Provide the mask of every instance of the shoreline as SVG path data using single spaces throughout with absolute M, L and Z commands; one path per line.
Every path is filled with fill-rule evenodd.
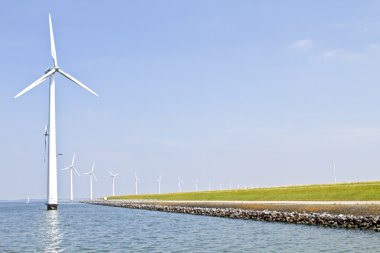
M 327 227 L 343 228 L 369 230 L 380 232 L 380 204 L 376 202 L 360 202 L 356 201 L 352 202 L 324 202 L 316 203 L 283 201 L 279 202 L 255 201 L 169 201 L 143 200 L 95 200 L 93 201 L 80 201 L 82 203 L 107 206 L 156 211 L 210 216 L 237 219 L 273 222 L 279 222 L 308 225 L 313 225 Z

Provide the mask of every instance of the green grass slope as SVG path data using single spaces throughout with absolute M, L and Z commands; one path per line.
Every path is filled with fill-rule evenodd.
M 369 201 L 380 200 L 380 182 L 374 182 L 341 183 L 337 184 L 312 185 L 296 186 L 261 188 L 242 190 L 207 191 L 160 194 L 129 195 L 123 196 L 108 197 L 108 199 L 137 199 L 141 200 L 145 199 L 154 200 L 178 200 L 189 201 L 194 200 L 217 201 L 335 201 Z

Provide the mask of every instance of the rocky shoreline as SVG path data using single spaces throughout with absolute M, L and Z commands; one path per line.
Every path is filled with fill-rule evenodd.
M 274 222 L 282 222 L 307 225 L 314 225 L 328 227 L 353 229 L 370 230 L 380 232 L 380 216 L 361 216 L 342 214 L 317 213 L 297 212 L 285 212 L 269 210 L 247 210 L 238 208 L 234 208 L 222 207 L 224 208 L 190 206 L 170 205 L 161 204 L 147 201 L 121 201 L 99 200 L 93 201 L 84 201 L 81 203 L 118 207 L 156 211 L 210 216 L 237 219 Z

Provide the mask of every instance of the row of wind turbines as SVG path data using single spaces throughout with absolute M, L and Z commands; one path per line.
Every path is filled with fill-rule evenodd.
M 73 187 L 73 172 L 74 172 L 79 176 L 81 175 L 75 166 L 75 154 L 74 152 L 71 165 L 62 169 L 62 171 L 70 171 L 70 200 L 72 201 L 74 200 Z M 91 170 L 85 173 L 82 174 L 87 175 L 88 175 L 90 179 L 90 198 L 92 201 L 93 197 L 93 180 L 98 181 L 98 180 L 95 174 L 94 175 L 95 162 L 93 162 Z M 120 174 L 118 173 L 114 174 L 109 169 L 108 172 L 110 175 L 112 179 L 112 196 L 115 196 L 115 178 Z

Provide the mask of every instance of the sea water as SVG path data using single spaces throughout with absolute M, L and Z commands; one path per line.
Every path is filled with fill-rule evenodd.
M 58 211 L 46 211 L 46 206 L 42 203 L 0 203 L 0 252 L 293 252 L 380 252 L 379 240 L 380 233 L 369 231 L 327 228 L 323 227 L 253 221 L 170 213 L 82 204 L 61 204 Z

